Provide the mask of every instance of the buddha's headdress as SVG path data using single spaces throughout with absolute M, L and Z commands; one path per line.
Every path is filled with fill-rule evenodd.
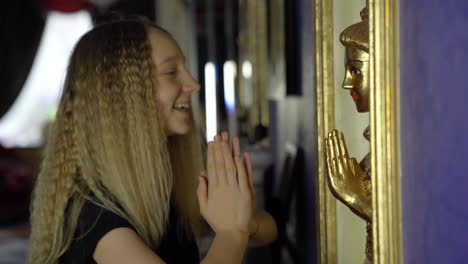
M 358 23 L 352 25 L 345 29 L 340 35 L 340 40 L 343 45 L 347 47 L 351 47 L 359 49 L 365 51 L 369 54 L 369 29 L 368 10 L 366 6 L 360 13 L 362 21 Z

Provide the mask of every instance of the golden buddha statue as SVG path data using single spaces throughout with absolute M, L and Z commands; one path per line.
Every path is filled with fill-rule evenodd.
M 356 214 L 362 218 L 367 222 L 366 262 L 372 264 L 372 198 L 370 176 L 370 156 L 368 153 L 362 161 L 358 164 L 355 158 L 349 157 L 344 137 L 342 133 L 333 129 L 326 140 L 326 148 L 327 166 L 329 185 L 330 189 L 334 196 L 345 204 Z M 369 103 L 370 99 L 369 84 L 369 32 L 368 11 L 365 7 L 361 12 L 362 21 L 347 28 L 340 34 L 340 41 L 346 47 L 345 64 L 345 76 L 342 87 L 349 90 L 358 112 L 369 112 Z M 368 126 L 364 132 L 364 137 L 370 141 L 369 128 Z

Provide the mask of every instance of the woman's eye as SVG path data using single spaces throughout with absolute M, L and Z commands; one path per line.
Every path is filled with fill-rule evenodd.
M 174 76 L 178 73 L 177 72 L 176 70 L 172 70 L 174 71 L 169 71 L 165 73 L 167 74 L 165 75 Z
M 361 73 L 361 71 L 357 68 L 353 66 L 352 68 L 351 66 L 350 73 L 353 75 L 357 75 Z

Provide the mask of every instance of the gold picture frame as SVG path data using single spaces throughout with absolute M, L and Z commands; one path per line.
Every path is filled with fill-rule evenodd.
M 374 255 L 373 264 L 397 264 L 402 263 L 401 220 L 400 163 L 399 122 L 399 31 L 398 14 L 399 0 L 368 0 L 370 31 L 370 85 L 371 91 L 370 96 L 371 158 L 371 162 L 373 170 L 372 177 L 373 209 L 373 247 Z M 379 65 L 386 65 L 380 68 Z
M 316 94 L 317 134 L 317 186 L 316 191 L 318 196 L 317 200 L 319 211 L 317 215 L 318 231 L 318 263 L 336 264 L 337 260 L 336 200 L 329 190 L 326 177 L 325 144 L 325 139 L 327 135 L 334 127 L 334 92 L 333 85 L 334 81 L 333 64 L 333 0 L 315 0 L 314 6 L 315 42 L 315 58 L 316 76 L 315 80 Z
M 399 0 L 368 0 L 370 31 L 370 85 L 371 89 L 370 106 L 371 152 L 372 167 L 373 233 L 373 264 L 397 264 L 402 263 L 400 173 L 399 122 L 399 77 L 398 12 Z M 328 188 L 326 175 L 325 150 L 324 142 L 327 135 L 334 127 L 333 46 L 333 0 L 314 0 L 315 28 L 316 103 L 317 123 L 317 174 L 318 232 L 317 238 L 319 246 L 318 263 L 337 264 L 336 209 L 336 202 Z M 386 67 L 377 67 L 384 64 Z

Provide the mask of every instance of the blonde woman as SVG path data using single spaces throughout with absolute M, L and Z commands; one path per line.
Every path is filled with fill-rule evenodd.
M 206 171 L 202 171 L 202 156 L 190 109 L 190 96 L 201 88 L 184 67 L 185 58 L 174 39 L 164 30 L 141 20 L 125 20 L 99 26 L 85 35 L 76 46 L 70 60 L 65 86 L 56 121 L 51 129 L 40 174 L 35 187 L 32 214 L 32 233 L 30 243 L 29 264 L 74 263 L 140 263 L 200 263 L 195 238 L 199 233 L 202 216 L 215 232 L 215 239 L 202 263 L 241 263 L 249 237 L 257 244 L 267 244 L 276 238 L 276 225 L 270 215 L 261 210 L 253 210 L 252 172 L 249 154 L 241 157 L 238 138 L 232 139 L 233 151 L 229 149 L 227 132 L 208 144 Z

